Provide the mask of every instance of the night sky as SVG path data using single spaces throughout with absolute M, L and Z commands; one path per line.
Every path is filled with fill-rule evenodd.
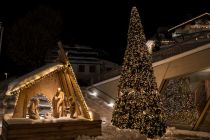
M 194 1 L 186 0 L 170 0 L 166 1 L 148 0 L 140 0 L 136 1 L 126 0 L 100 0 L 96 1 L 88 0 L 68 0 L 22 0 L 5 0 L 0 2 L 0 17 L 4 22 L 6 24 L 11 24 L 19 18 L 23 16 L 28 12 L 40 5 L 46 5 L 55 9 L 61 11 L 62 15 L 64 19 L 64 29 L 62 35 L 62 41 L 69 44 L 78 44 L 92 46 L 93 48 L 102 49 L 106 51 L 110 54 L 110 58 L 115 62 L 121 63 L 126 46 L 126 42 L 129 18 L 130 11 L 132 6 L 134 5 L 138 7 L 140 15 L 147 39 L 151 38 L 155 33 L 158 27 L 165 26 L 172 27 L 180 23 L 205 12 L 210 12 L 210 0 L 198 0 Z

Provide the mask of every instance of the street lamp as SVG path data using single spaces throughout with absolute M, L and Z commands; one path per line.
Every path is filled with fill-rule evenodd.
M 8 74 L 7 72 L 6 72 L 4 73 L 7 80 Z

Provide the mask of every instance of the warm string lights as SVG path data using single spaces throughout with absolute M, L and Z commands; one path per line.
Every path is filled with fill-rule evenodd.
M 19 86 L 14 89 L 13 88 L 10 92 L 10 94 L 17 94 L 21 92 L 23 90 L 30 87 L 35 84 L 41 81 L 41 80 L 51 76 L 60 71 L 66 68 L 64 67 L 61 67 L 57 68 L 57 69 L 42 76 L 37 76 L 39 75 L 35 76 L 37 78 L 34 78 L 34 79 L 27 82 Z
M 48 73 L 42 76 L 40 76 L 36 75 L 34 79 L 27 82 L 19 86 L 14 89 L 10 89 L 12 90 L 8 92 L 10 93 L 6 93 L 10 96 L 12 95 L 17 97 L 15 97 L 15 103 L 14 105 L 16 106 L 18 100 L 19 94 L 21 91 L 25 89 L 30 87 L 35 84 L 48 77 L 52 76 L 56 73 L 60 71 L 65 69 L 65 67 L 59 67 L 55 69 L 55 70 Z
M 153 72 L 151 56 L 146 45 L 146 41 L 145 37 L 138 12 L 135 6 L 132 10 L 128 34 L 128 43 L 124 58 L 121 74 L 119 87 L 121 95 L 116 101 L 114 108 L 112 119 L 112 124 L 117 127 L 123 129 L 138 129 L 140 133 L 145 135 L 149 138 L 153 138 L 159 136 L 163 136 L 166 131 L 165 116 L 163 112 L 162 104 L 155 80 L 154 74 Z
M 198 116 L 198 112 L 196 108 L 196 104 L 194 99 L 193 94 L 190 88 L 190 78 L 188 77 L 181 77 L 183 78 L 178 78 L 170 80 L 168 82 L 166 86 L 161 95 L 162 99 L 163 99 L 164 111 L 166 114 L 167 121 L 172 122 L 180 123 L 188 125 L 193 125 L 196 121 Z
M 65 67 L 67 71 L 71 76 L 73 80 L 72 80 L 74 88 L 75 88 L 75 92 L 78 98 L 79 103 L 80 101 L 80 106 L 81 106 L 84 112 L 83 111 L 85 118 L 86 116 L 86 118 L 91 120 L 91 117 L 89 113 L 87 105 L 84 98 L 81 90 L 78 83 L 77 84 L 77 80 L 75 74 L 71 65 L 68 61 L 65 66 Z

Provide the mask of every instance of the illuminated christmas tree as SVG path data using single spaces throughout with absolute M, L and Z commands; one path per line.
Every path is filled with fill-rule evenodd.
M 198 112 L 196 108 L 196 104 L 194 98 L 193 93 L 190 88 L 190 78 L 188 77 L 180 77 L 182 78 L 177 78 L 169 80 L 164 89 L 161 95 L 163 101 L 164 111 L 166 115 L 166 118 L 168 122 L 173 122 L 180 123 L 188 125 L 194 125 L 194 124 L 198 118 Z
M 165 117 L 163 111 L 162 104 L 155 80 L 154 74 L 152 66 L 152 61 L 151 56 L 148 51 L 148 49 L 146 45 L 146 41 L 139 15 L 136 7 L 132 8 L 129 28 L 128 35 L 127 50 L 126 48 L 121 74 L 119 87 L 119 91 L 120 95 L 116 101 L 114 108 L 112 119 L 112 124 L 117 127 L 121 129 L 139 129 L 140 133 L 145 135 L 149 138 L 153 138 L 157 136 L 163 136 L 166 130 Z

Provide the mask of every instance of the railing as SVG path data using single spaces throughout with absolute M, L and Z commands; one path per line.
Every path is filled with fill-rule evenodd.
M 181 42 L 163 49 L 153 53 L 152 59 L 153 57 L 153 62 L 156 62 L 170 57 L 176 55 L 193 49 L 201 46 L 205 44 L 210 43 L 210 38 L 208 38 L 207 34 L 203 35 L 202 36 L 204 38 L 201 38 L 200 39 L 201 35 L 199 35 L 195 37 L 188 40 L 186 40 L 183 42 Z

